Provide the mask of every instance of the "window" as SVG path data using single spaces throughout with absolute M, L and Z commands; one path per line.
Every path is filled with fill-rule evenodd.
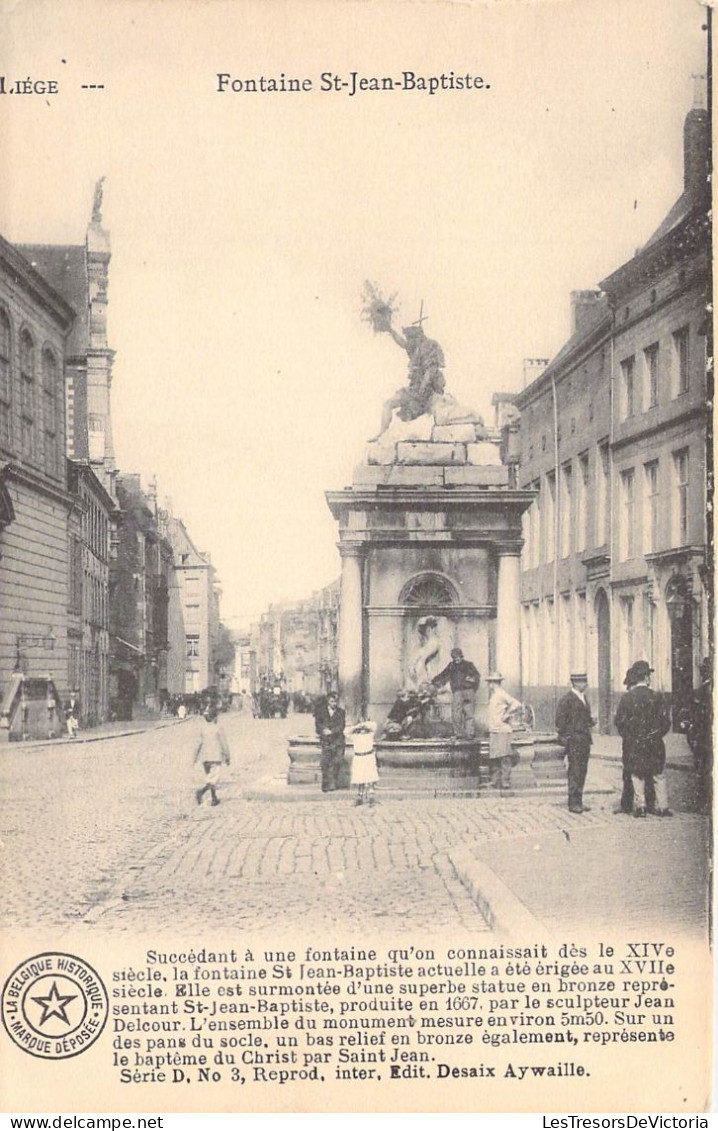
M 5 310 L 0 309 L 0 443 L 9 446 L 11 438 L 11 390 L 12 384 L 11 361 L 11 326 L 9 318 Z
M 187 577 L 185 580 L 185 591 L 187 596 L 195 596 L 199 594 L 199 578 L 195 577 Z
M 533 633 L 532 612 L 532 608 L 529 604 L 522 607 L 522 654 L 524 666 L 524 678 L 527 685 L 531 684 L 531 674 L 533 670 L 533 651 L 535 644 Z
M 643 520 L 643 553 L 647 554 L 655 552 L 658 548 L 659 494 L 658 461 L 654 460 L 644 465 L 644 496 L 645 502 Z
M 585 592 L 576 593 L 573 658 L 573 668 L 577 671 L 582 671 L 586 669 L 587 653 L 586 639 L 587 625 L 587 601 Z
M 537 568 L 540 563 L 541 531 L 540 481 L 536 480 L 530 487 L 536 492 L 536 496 L 531 506 L 529 513 L 531 522 L 530 529 L 530 557 L 529 564 L 530 568 Z
M 549 598 L 544 603 L 544 627 L 540 662 L 541 678 L 541 684 L 550 685 L 554 684 L 555 630 L 555 612 L 553 599 Z
M 199 604 L 188 604 L 186 607 L 186 623 L 189 625 L 194 625 L 199 624 L 200 618 L 200 609 Z
M 623 399 L 623 415 L 624 419 L 628 419 L 634 415 L 636 407 L 635 402 L 635 358 L 632 356 L 621 362 L 621 366 Z
M 69 610 L 76 613 L 82 613 L 83 572 L 82 557 L 82 543 L 76 536 L 71 536 L 70 543 L 70 577 Z
M 621 671 L 627 670 L 634 660 L 635 641 L 634 636 L 634 597 L 620 597 L 621 624 L 620 622 L 621 636 L 620 641 Z
M 589 458 L 587 453 L 579 457 L 578 464 L 575 533 L 575 547 L 577 552 L 583 552 L 588 544 L 588 504 L 589 482 Z
M 606 441 L 599 446 L 597 456 L 596 512 L 596 545 L 601 546 L 608 542 L 609 532 L 609 487 L 610 459 L 609 446 Z
M 199 635 L 195 634 L 188 634 L 186 637 L 186 658 L 194 658 L 199 657 Z
M 538 603 L 532 605 L 531 614 L 531 619 L 533 647 L 530 657 L 530 682 L 533 686 L 537 686 L 539 682 L 539 651 L 540 629 L 540 607 Z
M 400 604 L 411 606 L 441 606 L 458 604 L 458 595 L 452 584 L 440 574 L 424 573 L 410 580 L 402 590 L 399 600 Z
M 621 489 L 621 501 L 619 535 L 619 560 L 627 560 L 634 557 L 635 553 L 635 476 L 634 469 L 627 469 L 621 473 L 620 479 Z
M 559 682 L 563 684 L 568 682 L 571 669 L 571 639 L 572 633 L 571 594 L 563 594 L 560 599 L 559 614 L 559 640 L 558 673 Z
M 673 395 L 677 396 L 687 392 L 689 385 L 689 372 L 688 368 L 689 354 L 689 329 L 687 325 L 673 333 L 674 361 Z
M 571 553 L 572 500 L 572 467 L 569 462 L 563 466 L 561 470 L 560 547 L 559 551 L 561 559 L 567 557 Z
M 644 349 L 645 404 L 647 409 L 658 406 L 658 369 L 659 347 L 657 342 Z
M 656 607 L 651 598 L 649 593 L 643 593 L 644 637 L 644 646 L 643 650 L 649 665 L 653 666 L 655 658 L 655 613 Z
M 45 470 L 47 474 L 53 476 L 57 475 L 58 467 L 57 438 L 57 412 L 56 399 L 58 368 L 55 358 L 51 351 L 47 349 L 43 351 L 42 362 L 43 394 L 43 418 Z
M 21 454 L 24 459 L 32 460 L 34 456 L 35 389 L 34 358 L 34 342 L 28 331 L 24 329 L 20 338 L 21 411 Z
M 674 478 L 674 500 L 673 517 L 674 537 L 675 545 L 682 546 L 688 544 L 689 527 L 688 522 L 688 494 L 689 454 L 688 449 L 684 449 L 673 454 Z
M 545 496 L 546 500 L 545 513 L 545 530 L 546 562 L 552 562 L 556 553 L 555 536 L 556 506 L 556 484 L 555 473 L 546 474 L 545 481 Z

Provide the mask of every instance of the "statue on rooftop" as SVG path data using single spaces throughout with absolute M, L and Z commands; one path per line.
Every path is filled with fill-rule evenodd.
M 92 223 L 102 223 L 103 187 L 106 177 L 102 176 L 96 183 L 94 193 L 92 213 Z

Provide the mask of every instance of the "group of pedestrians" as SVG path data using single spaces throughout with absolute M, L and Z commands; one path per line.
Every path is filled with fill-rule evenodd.
M 353 749 L 351 772 L 351 784 L 357 786 L 357 796 L 355 804 L 359 806 L 365 803 L 372 805 L 376 804 L 375 785 L 379 778 L 375 749 L 375 739 L 377 724 L 371 720 L 365 719 L 346 730 L 346 713 L 339 705 L 339 698 L 337 692 L 331 692 L 317 706 L 315 714 L 315 725 L 321 748 L 321 792 L 332 792 L 341 788 L 344 765 L 346 734 L 350 737 Z
M 653 669 L 642 659 L 630 665 L 623 682 L 626 689 L 615 715 L 615 726 L 622 739 L 623 784 L 620 811 L 642 818 L 648 816 L 673 817 L 668 801 L 665 773 L 666 757 L 664 738 L 671 727 L 671 717 L 662 697 L 649 687 Z M 346 739 L 352 743 L 351 783 L 357 787 L 356 805 L 376 804 L 375 786 L 379 778 L 375 749 L 377 723 L 366 718 L 347 729 L 346 715 L 337 692 L 330 692 L 316 707 L 314 718 L 321 749 L 321 789 L 325 794 L 343 787 Z M 577 671 L 570 674 L 570 688 L 557 705 L 555 720 L 558 740 L 566 752 L 569 811 L 578 815 L 590 810 L 583 800 L 595 722 L 586 694 L 588 683 L 586 672 Z M 503 675 L 494 671 L 485 677 L 488 688 L 489 769 L 492 787 L 503 791 L 510 788 L 512 767 L 519 761 L 512 744 L 512 734 L 524 728 L 525 706 L 502 687 Z M 218 719 L 218 705 L 210 700 L 205 704 L 195 758 L 202 779 L 195 795 L 199 805 L 208 794 L 213 806 L 219 804 L 217 787 L 221 766 L 231 763 L 228 743 Z M 434 684 L 450 683 L 455 700 L 451 717 L 464 736 L 475 733 L 474 709 L 480 677 L 476 668 L 455 648 L 451 663 L 435 679 Z M 691 745 L 707 761 L 703 747 L 711 745 L 710 679 L 703 680 L 708 689 L 699 699 L 702 706 L 688 732 Z
M 671 728 L 670 716 L 659 695 L 649 687 L 653 670 L 646 661 L 640 660 L 631 665 L 624 678 L 625 693 L 621 699 L 615 718 L 616 728 L 622 739 L 623 784 L 620 811 L 644 819 L 648 813 L 660 817 L 672 817 L 673 813 L 668 804 L 665 774 L 666 755 L 664 737 Z M 568 807 L 570 812 L 579 814 L 589 810 L 583 798 L 592 741 L 591 731 L 595 723 L 586 695 L 587 675 L 581 671 L 570 675 L 571 689 L 558 703 L 555 719 L 558 739 L 566 751 L 568 775 Z

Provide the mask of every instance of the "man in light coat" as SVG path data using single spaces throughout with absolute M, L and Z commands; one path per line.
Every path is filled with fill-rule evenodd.
M 523 705 L 502 688 L 503 675 L 495 670 L 486 677 L 490 697 L 488 707 L 489 745 L 489 763 L 492 787 L 503 790 L 511 788 L 511 769 L 518 760 L 518 756 L 512 748 L 510 737 L 513 732 L 520 727 L 523 715 Z

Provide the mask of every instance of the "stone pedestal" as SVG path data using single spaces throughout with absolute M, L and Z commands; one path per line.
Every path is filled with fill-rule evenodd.
M 400 688 L 428 682 L 449 663 L 452 648 L 459 646 L 484 677 L 492 667 L 501 666 L 509 689 L 520 694 L 520 628 L 519 561 L 522 516 L 534 494 L 509 487 L 508 468 L 501 463 L 498 436 L 472 442 L 468 426 L 437 427 L 424 438 L 371 445 L 367 462 L 357 467 L 351 487 L 327 493 L 327 502 L 338 524 L 342 570 L 339 639 L 340 692 L 350 723 L 363 712 L 382 726 Z M 483 680 L 478 694 L 477 717 L 480 723 L 485 717 L 487 690 Z

